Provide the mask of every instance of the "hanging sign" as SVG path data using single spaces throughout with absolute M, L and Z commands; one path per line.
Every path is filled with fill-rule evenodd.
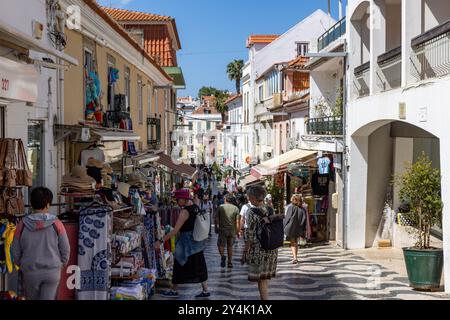
M 33 103 L 37 101 L 38 91 L 37 82 L 38 78 L 38 74 L 34 66 L 20 63 L 14 61 L 0 56 L 0 98 L 29 102 Z

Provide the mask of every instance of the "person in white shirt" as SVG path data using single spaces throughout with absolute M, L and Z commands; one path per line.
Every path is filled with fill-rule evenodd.
M 248 219 L 248 212 L 249 208 L 254 207 L 249 201 L 248 203 L 243 205 L 240 211 L 240 217 L 241 215 L 240 224 L 240 236 L 243 236 L 244 240 L 245 241 L 246 241 L 245 236 L 245 231 L 248 227 L 247 221 Z

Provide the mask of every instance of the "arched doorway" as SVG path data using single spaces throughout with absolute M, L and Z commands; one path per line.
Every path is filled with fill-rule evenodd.
M 440 168 L 441 157 L 440 152 L 440 140 L 433 134 L 409 123 L 395 120 L 380 120 L 366 125 L 355 132 L 350 139 L 350 159 L 348 207 L 347 236 L 349 248 L 377 247 L 380 236 L 380 225 L 383 221 L 383 211 L 386 201 L 395 210 L 399 207 L 398 188 L 392 184 L 393 177 L 404 172 L 406 162 L 414 163 L 422 152 L 428 155 L 435 167 Z M 392 236 L 393 246 L 398 247 L 409 246 L 414 244 L 411 239 L 404 235 L 401 237 L 393 232 Z

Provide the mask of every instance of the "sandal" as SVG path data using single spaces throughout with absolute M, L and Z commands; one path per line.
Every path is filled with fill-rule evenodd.
M 229 268 L 233 268 L 233 265 L 230 261 L 227 266 Z
M 211 296 L 210 292 L 204 292 L 202 291 L 201 293 L 195 296 L 195 298 L 207 298 Z
M 291 263 L 295 265 L 298 264 L 298 260 L 296 259 L 294 259 L 294 261 L 293 259 Z

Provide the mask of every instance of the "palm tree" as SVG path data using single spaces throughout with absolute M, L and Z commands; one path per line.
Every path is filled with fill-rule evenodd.
M 230 80 L 235 80 L 236 82 L 236 90 L 237 94 L 240 94 L 240 83 L 242 76 L 242 70 L 244 65 L 244 61 L 242 60 L 233 60 L 235 61 L 229 63 L 227 66 L 227 73 Z

